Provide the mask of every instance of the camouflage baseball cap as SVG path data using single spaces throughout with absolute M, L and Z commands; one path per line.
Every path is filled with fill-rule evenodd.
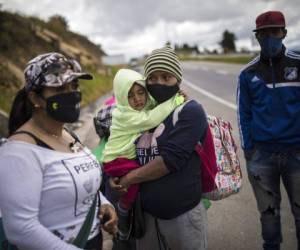
M 81 66 L 79 64 L 76 60 L 66 58 L 65 56 L 59 53 L 51 52 L 53 53 L 42 54 L 34 58 L 28 62 L 24 71 L 26 84 L 25 85 L 25 90 L 29 91 L 38 89 L 44 86 L 53 87 L 58 87 L 70 82 L 76 79 L 84 79 L 89 80 L 94 78 L 91 74 L 82 72 Z

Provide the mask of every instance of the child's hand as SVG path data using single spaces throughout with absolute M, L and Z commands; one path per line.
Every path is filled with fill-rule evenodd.
M 188 97 L 186 93 L 181 89 L 177 92 L 184 97 L 184 101 L 187 101 L 188 99 Z

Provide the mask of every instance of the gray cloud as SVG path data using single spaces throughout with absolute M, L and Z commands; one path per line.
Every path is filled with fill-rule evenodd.
M 287 41 L 295 44 L 300 35 L 300 20 L 299 15 L 300 9 L 299 0 L 214 0 L 210 1 L 198 0 L 162 0 L 158 1 L 148 0 L 122 0 L 118 1 L 104 0 L 63 0 L 56 2 L 49 0 L 41 0 L 37 3 L 32 0 L 2 0 L 5 8 L 21 11 L 27 14 L 33 14 L 45 19 L 50 16 L 57 13 L 66 17 L 72 29 L 88 36 L 93 40 L 100 43 L 110 52 L 121 52 L 134 51 L 134 47 L 137 47 L 136 51 L 146 51 L 162 44 L 168 39 L 174 42 L 187 42 L 191 44 L 197 43 L 202 46 L 216 45 L 221 38 L 222 32 L 226 29 L 235 33 L 238 39 L 249 39 L 252 35 L 252 30 L 255 26 L 255 18 L 259 13 L 269 10 L 281 10 L 286 16 L 289 31 Z
M 176 22 L 178 23 L 186 21 L 200 22 L 209 22 L 213 23 L 221 21 L 228 25 L 226 28 L 239 30 L 250 29 L 254 28 L 254 21 L 256 16 L 261 12 L 270 9 L 278 9 L 286 13 L 288 23 L 292 25 L 299 20 L 299 5 L 298 0 L 284 0 L 270 1 L 254 0 L 250 1 L 246 0 L 221 0 L 217 1 L 181 0 L 168 0 L 156 1 L 150 0 L 136 1 L 130 0 L 117 1 L 104 0 L 100 1 L 96 0 L 88 0 L 85 6 L 87 14 L 92 16 L 91 24 L 96 32 L 98 32 L 102 35 L 106 34 L 116 36 L 125 36 L 135 31 L 140 31 L 158 21 L 163 20 L 167 22 Z

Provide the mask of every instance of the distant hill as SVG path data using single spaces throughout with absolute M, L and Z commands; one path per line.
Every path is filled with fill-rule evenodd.
M 35 17 L 26 16 L 16 13 L 12 13 L 0 9 L 0 108 L 8 112 L 10 108 L 11 101 L 16 91 L 21 87 L 24 82 L 23 76 L 23 72 L 26 62 L 30 59 L 41 53 L 45 53 L 54 51 L 62 53 L 79 61 L 83 67 L 93 73 L 98 81 L 101 77 L 104 78 L 109 76 L 104 72 L 110 72 L 103 66 L 101 57 L 106 54 L 100 46 L 93 43 L 85 36 L 69 31 L 67 21 L 61 16 L 53 16 L 47 22 Z M 88 102 L 96 98 L 97 91 L 92 95 L 84 102 Z M 105 88 L 108 89 L 111 87 L 111 81 Z

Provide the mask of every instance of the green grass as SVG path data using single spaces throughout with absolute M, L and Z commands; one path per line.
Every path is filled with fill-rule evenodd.
M 18 89 L 21 88 L 21 83 L 19 79 L 11 72 L 6 64 L 0 61 L 0 109 L 1 109 L 7 113 L 9 112 L 15 95 Z
M 8 114 L 11 108 L 12 103 L 15 95 L 16 94 L 16 90 L 9 88 L 5 87 L 7 86 L 1 86 L 0 84 L 0 91 L 1 95 L 0 102 L 0 108 Z
M 226 63 L 241 64 L 245 64 L 251 61 L 255 56 L 235 56 L 237 57 L 229 56 L 207 56 L 199 58 L 184 56 L 185 57 L 180 57 L 180 60 L 185 61 L 204 61 L 221 62 Z
M 80 88 L 82 92 L 82 106 L 85 106 L 90 103 L 97 100 L 100 97 L 111 90 L 112 88 L 112 74 L 110 75 L 103 75 L 96 72 L 97 71 L 88 70 L 88 72 L 92 73 L 95 79 L 91 80 L 81 80 Z

